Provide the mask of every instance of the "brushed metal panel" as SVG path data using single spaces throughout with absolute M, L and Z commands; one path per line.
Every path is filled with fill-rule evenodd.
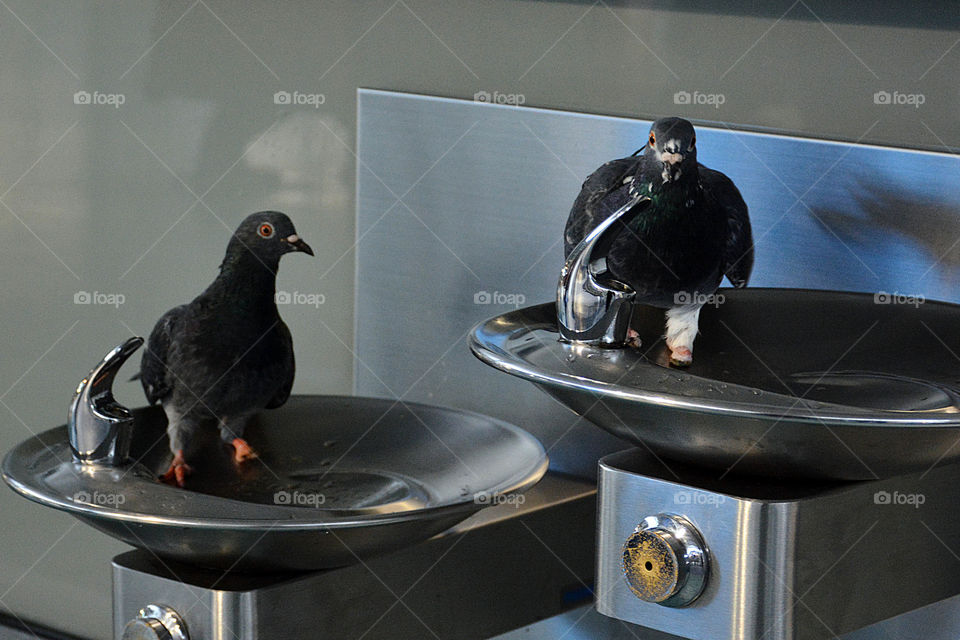
M 956 479 L 960 469 L 955 463 L 929 472 L 864 483 L 797 483 L 758 479 L 716 481 L 715 476 L 693 467 L 674 466 L 680 477 L 665 473 L 660 462 L 636 450 L 608 456 L 600 463 L 597 609 L 606 615 L 698 640 L 822 640 L 956 596 L 960 589 L 960 576 L 943 565 L 960 540 L 960 522 L 952 506 L 960 497 Z M 703 595 L 686 608 L 670 608 L 641 601 L 626 587 L 621 566 L 622 544 L 645 516 L 668 512 L 684 516 L 700 530 L 709 550 L 712 571 Z M 921 631 L 931 626 L 920 616 L 911 613 L 877 626 L 862 639 L 881 637 L 886 628 L 901 630 L 905 637 L 928 637 Z
M 484 412 L 520 425 L 542 439 L 556 469 L 593 476 L 597 456 L 625 446 L 584 422 L 529 385 L 488 369 L 470 356 L 464 342 L 466 331 L 479 321 L 514 307 L 552 300 L 562 260 L 561 235 L 566 216 L 585 176 L 606 160 L 632 153 L 645 139 L 649 121 L 483 103 L 363 89 L 358 97 L 356 340 L 356 392 L 455 406 Z M 833 142 L 698 126 L 699 160 L 726 173 L 737 183 L 751 211 L 758 256 L 751 285 L 888 292 L 960 301 L 960 159 L 952 155 Z

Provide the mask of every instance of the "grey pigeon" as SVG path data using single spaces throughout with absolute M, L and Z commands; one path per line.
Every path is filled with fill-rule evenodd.
M 666 309 L 666 343 L 671 352 L 670 361 L 673 366 L 689 366 L 692 362 L 693 344 L 697 333 L 700 310 L 715 292 L 725 274 L 735 287 L 746 287 L 752 269 L 754 252 L 748 208 L 735 185 L 727 176 L 698 163 L 695 129 L 687 120 L 673 117 L 657 120 L 651 127 L 646 146 L 631 156 L 607 162 L 586 179 L 569 215 L 565 229 L 565 256 L 569 254 L 588 233 L 637 194 L 649 197 L 651 202 L 614 240 L 605 259 L 610 274 L 636 291 L 636 302 Z M 629 336 L 635 341 L 638 336 L 632 329 Z
M 207 289 L 190 303 L 175 307 L 162 316 L 151 333 L 141 364 L 140 379 L 150 405 L 160 401 L 168 419 L 167 433 L 174 458 L 162 480 L 182 487 L 191 469 L 185 460 L 194 453 L 190 447 L 193 436 L 201 426 L 217 424 L 223 441 L 232 445 L 237 464 L 256 457 L 256 453 L 242 437 L 247 420 L 260 409 L 283 406 L 290 394 L 295 374 L 294 353 L 290 331 L 280 317 L 275 302 L 275 282 L 281 256 L 291 252 L 314 253 L 299 236 L 288 216 L 280 212 L 266 211 L 252 214 L 242 221 L 230 240 L 218 276 Z

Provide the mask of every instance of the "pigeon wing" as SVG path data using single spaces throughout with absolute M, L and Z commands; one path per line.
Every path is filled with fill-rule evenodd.
M 610 211 L 600 205 L 609 194 L 623 186 L 625 180 L 633 176 L 640 159 L 637 155 L 605 163 L 586 179 L 570 211 L 564 233 L 564 257 L 568 256 L 580 241 L 609 215 Z
M 703 189 L 707 192 L 726 218 L 727 235 L 723 251 L 721 269 L 735 287 L 741 288 L 746 286 L 752 270 L 754 259 L 754 251 L 751 226 L 749 221 L 748 208 L 736 186 L 727 176 L 718 171 L 712 170 L 700 165 L 699 170 Z
M 141 362 L 140 380 L 149 403 L 153 404 L 169 395 L 173 389 L 174 380 L 167 364 L 171 344 L 178 326 L 186 310 L 186 305 L 181 305 L 172 309 L 162 316 L 155 326 L 149 337 L 146 349 Z
M 274 397 L 270 400 L 266 406 L 267 409 L 273 409 L 282 406 L 288 399 L 291 393 L 295 375 L 295 361 L 291 335 L 289 329 L 285 323 L 280 321 L 278 328 L 282 342 L 284 345 L 284 351 L 288 354 L 287 359 L 287 363 L 285 363 L 286 376 Z

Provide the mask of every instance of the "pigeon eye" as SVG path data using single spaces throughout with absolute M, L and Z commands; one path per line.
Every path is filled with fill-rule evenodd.
M 649 144 L 651 147 L 655 147 L 656 141 L 655 133 L 651 132 L 649 138 Z
M 274 229 L 272 225 L 268 223 L 262 223 L 258 229 L 258 234 L 262 237 L 267 238 L 271 237 L 274 233 Z

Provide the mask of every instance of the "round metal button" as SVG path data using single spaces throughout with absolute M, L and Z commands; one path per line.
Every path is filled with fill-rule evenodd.
M 642 600 L 672 607 L 681 607 L 690 604 L 702 593 L 707 581 L 709 568 L 706 547 L 700 534 L 692 524 L 681 516 L 665 514 L 646 517 L 623 544 L 622 565 L 627 584 L 633 593 Z
M 139 611 L 138 617 L 128 622 L 123 631 L 122 640 L 189 640 L 185 625 L 178 614 L 172 609 L 163 605 L 150 604 Z

